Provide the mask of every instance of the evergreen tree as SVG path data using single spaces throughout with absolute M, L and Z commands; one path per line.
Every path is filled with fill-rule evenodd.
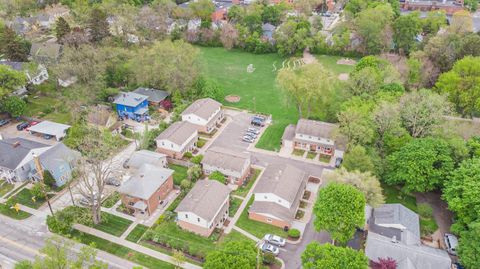
M 2 41 L 3 43 L 3 52 L 5 57 L 11 61 L 25 62 L 28 58 L 29 50 L 29 44 L 25 41 L 20 39 L 12 29 L 8 27 L 5 27 L 3 33 Z
M 109 35 L 109 26 L 107 20 L 107 16 L 105 12 L 97 8 L 96 8 L 92 10 L 90 17 L 89 23 L 89 27 L 91 31 L 91 41 L 97 43 Z
M 57 40 L 61 43 L 64 36 L 68 34 L 71 30 L 70 26 L 66 20 L 62 17 L 60 17 L 56 22 L 56 26 L 55 28 Z

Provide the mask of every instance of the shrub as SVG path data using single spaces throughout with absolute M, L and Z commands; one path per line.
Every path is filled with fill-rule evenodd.
M 44 175 L 44 183 L 48 186 L 52 188 L 56 187 L 56 181 L 52 175 L 49 170 L 45 170 Z
M 190 161 L 195 164 L 200 164 L 203 159 L 204 156 L 200 154 L 201 155 L 199 155 L 192 157 Z M 199 141 L 200 143 L 200 140 Z
M 191 152 L 186 152 L 184 155 L 185 158 L 190 159 L 194 156 L 193 155 Z
M 225 184 L 225 174 L 224 176 L 221 172 L 217 171 L 215 171 L 209 175 L 209 179 L 218 181 L 219 182 L 223 184 Z
M 202 148 L 206 143 L 207 141 L 203 139 L 199 139 L 197 142 L 197 146 L 198 148 Z
M 183 191 L 184 188 L 185 190 L 190 188 L 191 186 L 191 181 L 187 179 L 185 179 L 181 181 L 180 185 Z
M 299 238 L 301 234 L 301 232 L 297 229 L 290 229 L 288 232 L 288 236 L 292 238 Z
M 433 209 L 429 204 L 425 203 L 421 203 L 417 205 L 418 213 L 422 218 L 431 218 L 433 215 Z
M 263 263 L 269 265 L 270 265 L 275 263 L 275 259 L 276 259 L 274 254 L 270 253 L 265 253 L 263 256 Z

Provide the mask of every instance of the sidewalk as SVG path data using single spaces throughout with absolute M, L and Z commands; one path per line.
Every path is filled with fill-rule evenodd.
M 175 260 L 170 256 L 145 247 L 109 234 L 86 226 L 79 224 L 75 224 L 74 228 L 82 232 L 90 234 L 109 241 L 122 246 L 126 247 L 157 259 L 173 264 L 175 264 Z M 201 269 L 202 267 L 186 262 L 181 265 L 182 268 L 191 269 Z
M 224 229 L 224 233 L 229 234 L 234 227 L 248 203 L 253 194 L 253 191 L 261 178 L 265 170 L 264 167 L 258 176 L 255 182 L 250 189 L 248 193 L 241 204 L 233 218 L 230 221 L 229 225 Z
M 232 228 L 246 236 L 247 237 L 251 239 L 257 243 L 261 241 L 262 240 L 258 238 L 247 232 L 240 228 L 236 226 L 235 226 Z

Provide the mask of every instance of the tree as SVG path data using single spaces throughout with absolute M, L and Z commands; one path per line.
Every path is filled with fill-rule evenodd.
M 344 157 L 343 166 L 349 171 L 372 172 L 374 171 L 374 165 L 372 161 L 365 148 L 359 145 L 354 145 L 350 150 L 346 152 Z
M 387 161 L 388 163 L 385 181 L 389 184 L 402 184 L 405 192 L 428 192 L 440 187 L 454 167 L 454 162 L 452 158 L 452 152 L 450 147 L 444 140 L 431 138 L 420 138 L 412 141 L 404 146 L 398 151 L 388 156 Z
M 333 172 L 325 174 L 325 178 L 330 182 L 334 182 L 346 184 L 350 185 L 358 189 L 364 194 L 367 204 L 373 207 L 377 207 L 383 204 L 385 201 L 380 183 L 376 177 L 369 172 L 350 171 L 342 168 L 333 171 Z
M 13 117 L 18 117 L 22 115 L 25 111 L 27 105 L 25 101 L 21 98 L 17 96 L 9 96 L 3 101 L 2 106 L 2 110 L 8 113 Z
M 182 268 L 182 265 L 186 262 L 186 258 L 182 251 L 176 250 L 174 250 L 173 256 L 172 256 L 175 262 L 175 268 Z
M 255 268 L 257 263 L 257 253 L 258 251 L 253 242 L 249 241 L 242 240 L 240 241 L 232 241 L 227 243 L 223 249 L 218 250 L 210 252 L 206 257 L 206 260 L 203 266 L 206 269 L 236 269 Z
M 366 200 L 363 193 L 356 189 L 355 187 L 339 183 L 330 183 L 319 191 L 317 200 L 313 210 L 316 218 L 314 220 L 314 226 L 317 231 L 325 230 L 330 233 L 333 240 L 338 241 L 343 244 L 352 238 L 355 233 L 357 227 L 363 227 L 365 220 L 364 212 Z
M 70 26 L 68 23 L 63 17 L 59 17 L 56 22 L 55 30 L 57 39 L 60 42 L 62 42 L 63 37 L 68 34 L 70 33 L 71 29 L 70 30 Z
M 307 21 L 300 21 L 298 22 L 292 19 L 290 19 L 280 25 L 274 34 L 274 39 L 275 39 L 278 52 L 281 56 L 286 56 L 295 54 L 301 52 L 310 45 L 312 41 L 310 27 L 310 23 Z
M 358 99 L 352 99 L 343 105 L 347 107 L 341 111 L 337 116 L 339 123 L 339 133 L 346 139 L 347 145 L 347 151 L 355 145 L 366 145 L 372 142 L 374 134 L 374 128 L 370 114 L 371 112 L 371 103 L 366 102 L 357 98 Z
M 463 161 L 458 168 L 454 170 L 445 182 L 445 186 L 443 190 L 443 197 L 447 202 L 450 210 L 456 213 L 459 222 L 465 225 L 480 219 L 480 158 L 476 157 L 474 158 Z
M 448 94 L 450 100 L 455 106 L 457 110 L 465 116 L 471 116 L 476 112 L 480 111 L 480 57 L 467 56 L 455 63 L 452 70 L 439 76 L 436 86 L 439 92 Z
M 11 69 L 9 66 L 5 65 L 0 65 L 0 100 L 1 100 L 12 92 L 25 85 L 26 81 L 26 77 L 24 73 Z
M 364 98 L 370 98 L 374 96 L 378 91 L 383 83 L 380 73 L 376 71 L 373 67 L 366 67 L 362 69 L 352 73 L 349 78 L 349 89 L 352 95 L 356 96 L 360 96 Z
M 433 129 L 444 122 L 444 116 L 449 114 L 451 110 L 451 106 L 444 96 L 437 94 L 425 89 L 418 90 L 407 93 L 400 99 L 400 115 L 403 125 L 409 132 L 411 136 L 415 138 L 427 136 L 432 133 Z
M 373 8 L 368 8 L 358 13 L 354 21 L 356 32 L 361 38 L 361 51 L 365 54 L 376 54 L 391 47 L 392 38 L 388 35 L 391 31 L 391 25 L 394 15 L 393 11 L 390 5 L 386 4 L 380 4 Z
M 385 258 L 378 258 L 378 261 L 370 261 L 370 268 L 375 269 L 396 269 L 397 267 L 397 263 L 393 258 L 389 257 Z
M 423 33 L 430 35 L 434 35 L 439 31 L 441 27 L 446 26 L 447 24 L 446 12 L 443 10 L 433 10 L 435 11 L 430 11 L 427 13 L 427 17 L 422 20 L 422 29 Z
M 101 41 L 106 37 L 110 35 L 108 22 L 107 21 L 107 15 L 105 12 L 98 8 L 93 8 L 91 11 L 88 26 L 89 26 L 91 39 L 94 43 L 97 43 Z
M 220 35 L 220 39 L 224 47 L 225 48 L 230 50 L 231 49 L 236 46 L 238 42 L 238 38 L 239 34 L 237 29 L 231 24 L 229 23 L 225 23 L 221 29 Z
M 202 174 L 202 170 L 200 166 L 196 164 L 188 168 L 187 173 L 189 179 L 194 182 L 198 179 L 199 179 Z
M 458 33 L 465 32 L 472 32 L 473 30 L 473 23 L 472 16 L 469 11 L 465 10 L 462 10 L 455 12 L 452 17 L 450 25 L 450 29 L 454 32 Z
M 459 244 L 457 249 L 459 258 L 461 263 L 467 268 L 478 268 L 480 265 L 480 246 L 478 243 L 480 239 L 480 221 L 478 220 L 472 223 L 468 226 L 468 230 L 462 233 L 459 240 Z
M 28 59 L 30 48 L 30 44 L 26 41 L 17 36 L 13 29 L 4 26 L 3 30 L 3 34 L 0 38 L 0 42 L 2 49 L 1 53 L 3 53 L 5 57 L 11 61 L 24 62 L 28 61 Z
M 131 60 L 132 69 L 134 74 L 135 81 L 139 84 L 151 87 L 164 89 L 171 93 L 178 91 L 184 93 L 192 87 L 199 73 L 198 49 L 189 44 L 182 41 L 174 41 L 164 40 L 166 41 L 156 42 L 149 48 L 144 50 L 138 56 Z
M 310 64 L 303 66 L 296 71 L 286 68 L 279 71 L 277 77 L 277 81 L 282 89 L 285 93 L 287 99 L 293 102 L 299 112 L 300 118 L 305 117 L 309 118 L 311 110 L 314 106 L 323 105 L 326 103 L 326 99 L 330 96 L 335 85 L 334 79 L 330 72 L 325 69 L 321 64 Z
M 373 112 L 372 116 L 377 136 L 377 146 L 380 152 L 381 157 L 385 156 L 384 144 L 385 136 L 389 134 L 398 134 L 401 130 L 401 125 L 399 108 L 398 104 L 387 102 L 381 102 L 376 108 Z
M 35 183 L 31 190 L 32 196 L 38 199 L 46 199 L 47 197 L 47 193 L 50 189 L 51 188 L 44 183 L 42 182 L 39 182 Z
M 363 252 L 354 250 L 354 249 L 347 247 L 338 247 L 327 243 L 322 245 L 317 242 L 312 242 L 307 245 L 301 257 L 302 263 L 302 267 L 306 269 L 341 269 L 345 268 L 354 269 L 368 269 L 368 259 Z
M 212 1 L 206 0 L 200 0 L 189 4 L 189 8 L 191 9 L 192 13 L 195 17 L 200 18 L 203 22 L 203 20 L 207 21 L 211 21 L 211 15 L 215 10 L 215 6 Z
M 421 32 L 422 28 L 421 29 L 420 12 L 413 12 L 407 15 L 400 16 L 395 20 L 393 24 L 394 36 L 394 41 L 397 49 L 407 54 L 416 47 L 416 36 Z

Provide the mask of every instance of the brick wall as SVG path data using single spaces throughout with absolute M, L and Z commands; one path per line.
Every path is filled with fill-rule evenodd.
M 291 227 L 291 225 L 289 222 L 275 219 L 271 219 L 263 215 L 252 212 L 249 212 L 249 219 L 265 223 L 282 228 L 282 229 L 285 227 Z

